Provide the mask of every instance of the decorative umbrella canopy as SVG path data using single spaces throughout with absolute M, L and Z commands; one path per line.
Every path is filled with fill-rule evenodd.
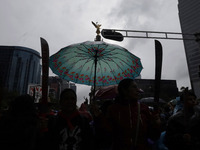
M 49 62 L 50 67 L 53 72 L 62 78 L 76 83 L 88 85 L 99 86 L 104 86 L 118 84 L 122 79 L 127 78 L 134 78 L 140 75 L 140 73 L 143 68 L 139 58 L 134 55 L 124 48 L 117 45 L 109 44 L 102 41 L 86 41 L 86 42 L 70 45 L 63 48 L 55 54 L 50 57 Z

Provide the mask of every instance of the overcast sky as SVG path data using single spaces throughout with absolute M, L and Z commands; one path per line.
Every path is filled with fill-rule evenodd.
M 0 0 L 0 45 L 17 46 L 22 46 L 34 49 L 41 53 L 40 37 L 46 39 L 49 45 L 50 51 L 50 56 L 68 45 L 88 41 L 93 41 L 96 35 L 96 30 L 90 21 L 101 23 L 101 29 L 113 29 L 136 30 L 172 32 L 181 32 L 178 14 L 178 0 L 78 0 L 71 1 L 73 0 Z M 181 86 L 190 86 L 189 78 L 185 55 L 183 41 L 179 40 L 159 40 L 163 47 L 163 56 L 162 79 L 176 80 L 179 90 Z M 103 39 L 106 42 L 116 44 L 126 48 L 140 58 L 144 69 L 142 70 L 141 75 L 143 79 L 154 79 L 155 73 L 155 50 L 154 39 L 141 39 L 125 38 L 123 42 L 115 42 L 111 40 Z M 87 97 L 91 86 L 88 86 L 77 84 L 77 91 L 79 102 L 80 104 L 83 100 L 83 96 Z M 55 76 L 50 69 L 49 74 Z

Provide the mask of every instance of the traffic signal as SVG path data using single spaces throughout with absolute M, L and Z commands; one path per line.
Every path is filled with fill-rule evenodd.
M 118 41 L 123 41 L 124 38 L 122 34 L 113 30 L 105 29 L 104 28 L 101 32 L 101 34 L 104 38 L 113 40 Z

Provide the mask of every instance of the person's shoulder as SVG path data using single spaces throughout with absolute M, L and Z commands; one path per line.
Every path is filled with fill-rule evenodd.
M 176 122 L 181 120 L 184 119 L 184 114 L 182 110 L 178 112 L 177 113 L 170 116 L 168 120 L 168 122 L 174 122 L 175 121 Z
M 184 113 L 183 110 L 181 110 L 179 111 L 171 116 L 171 117 L 177 119 L 175 118 L 184 117 Z

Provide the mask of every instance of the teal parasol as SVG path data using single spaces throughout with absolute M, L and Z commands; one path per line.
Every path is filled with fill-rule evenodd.
M 51 70 L 60 77 L 67 80 L 80 84 L 96 86 L 104 86 L 118 84 L 122 79 L 127 78 L 135 78 L 140 75 L 141 71 L 143 68 L 140 60 L 141 59 L 131 53 L 126 49 L 122 47 L 117 45 L 111 44 L 101 41 L 88 41 L 81 43 L 73 44 L 63 48 L 59 51 L 51 56 L 50 55 L 49 63 Z

